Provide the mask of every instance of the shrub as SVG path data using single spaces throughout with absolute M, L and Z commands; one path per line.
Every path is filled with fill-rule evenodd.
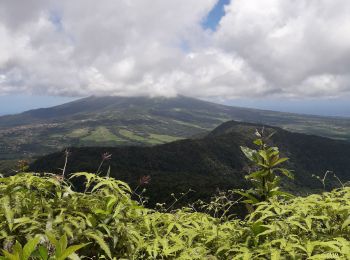
M 257 139 L 253 142 L 258 148 L 257 150 L 246 147 L 240 147 L 245 156 L 253 163 L 253 171 L 246 175 L 246 179 L 250 180 L 253 186 L 252 189 L 245 191 L 236 191 L 247 199 L 244 201 L 249 205 L 258 203 L 269 199 L 276 196 L 291 197 L 293 196 L 287 192 L 280 191 L 279 185 L 281 181 L 281 177 L 279 175 L 285 176 L 292 179 L 294 178 L 293 174 L 287 169 L 280 166 L 280 165 L 289 159 L 285 157 L 280 157 L 280 153 L 278 147 L 271 147 L 266 143 L 273 134 L 272 134 L 264 138 L 264 128 L 261 133 L 256 130 Z M 249 211 L 252 211 L 251 207 Z
M 350 188 L 346 187 L 319 195 L 312 195 L 306 198 L 298 197 L 288 200 L 273 197 L 255 205 L 255 211 L 244 220 L 232 219 L 225 221 L 185 208 L 167 214 L 144 208 L 130 198 L 130 189 L 125 183 L 109 178 L 87 173 L 75 173 L 72 178 L 85 177 L 86 193 L 73 192 L 70 182 L 54 175 L 39 176 L 32 173 L 24 173 L 0 179 L 0 242 L 3 248 L 3 255 L 0 259 L 19 259 L 12 256 L 23 254 L 24 250 L 33 259 L 45 259 L 45 251 L 50 259 L 61 259 L 62 253 L 70 248 L 71 254 L 62 255 L 72 259 L 86 258 L 91 259 L 249 259 L 350 259 Z

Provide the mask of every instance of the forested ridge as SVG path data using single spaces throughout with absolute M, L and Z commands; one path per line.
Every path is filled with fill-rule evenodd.
M 266 134 L 274 133 L 269 142 L 273 145 L 278 146 L 282 154 L 290 158 L 287 163 L 289 168 L 295 172 L 295 180 L 285 180 L 281 185 L 287 190 L 295 194 L 309 194 L 323 190 L 323 184 L 313 175 L 321 177 L 328 171 L 333 171 L 328 176 L 326 186 L 328 190 L 338 187 L 339 183 L 334 174 L 344 182 L 350 180 L 348 172 L 350 165 L 350 146 L 348 142 L 329 139 L 311 135 L 292 133 L 276 127 L 231 121 L 221 125 L 205 136 L 192 139 L 188 139 L 151 147 L 128 146 L 122 147 L 95 147 L 69 148 L 69 155 L 66 171 L 72 173 L 81 171 L 92 172 L 96 171 L 102 159 L 102 155 L 106 153 L 110 155 L 110 159 L 103 163 L 102 168 L 104 172 L 110 171 L 110 176 L 128 183 L 132 188 L 136 187 L 141 176 L 149 175 L 152 179 L 147 188 L 146 196 L 150 198 L 149 205 L 153 207 L 156 203 L 160 203 L 172 201 L 171 193 L 177 194 L 193 190 L 191 196 L 185 197 L 178 205 L 184 205 L 198 199 L 208 200 L 218 190 L 225 190 L 235 188 L 246 188 L 248 184 L 244 177 L 249 169 L 249 162 L 241 152 L 240 146 L 249 145 L 253 141 L 255 132 L 264 128 Z M 60 173 L 65 161 L 65 151 L 43 156 L 30 165 L 30 171 Z

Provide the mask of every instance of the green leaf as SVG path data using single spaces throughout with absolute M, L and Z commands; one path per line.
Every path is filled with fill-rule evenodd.
M 3 202 L 2 204 L 4 212 L 8 227 L 9 227 L 10 231 L 12 231 L 14 222 L 14 213 L 10 206 L 10 198 L 9 196 L 5 196 L 2 200 Z
M 269 193 L 270 197 L 277 196 L 279 196 L 287 198 L 295 198 L 295 196 L 294 195 L 287 192 L 285 192 L 278 190 L 273 190 Z
M 76 253 L 72 253 L 72 254 L 68 256 L 69 259 L 74 260 L 81 260 L 81 259 Z
M 56 248 L 58 245 L 58 241 L 56 239 L 54 234 L 49 231 L 46 231 L 46 235 L 49 240 L 53 246 L 54 245 Z
M 273 162 L 272 162 L 271 166 L 273 167 L 278 165 L 279 164 L 280 164 L 290 159 L 288 158 L 281 158 L 277 160 Z
M 67 245 L 67 237 L 65 233 L 64 235 L 62 235 L 58 242 L 56 246 L 55 256 L 57 257 L 61 256 L 65 249 L 66 249 Z
M 38 252 L 41 258 L 41 260 L 47 260 L 48 258 L 48 252 L 47 248 L 41 245 L 40 245 L 38 249 Z
M 251 148 L 241 146 L 241 148 L 240 146 L 241 150 L 247 158 L 251 161 L 255 162 L 256 160 L 254 156 L 254 154 L 258 153 L 257 152 L 256 150 L 250 149 Z
M 266 163 L 269 163 L 269 157 L 266 151 L 264 150 L 259 150 L 258 153 L 264 160 Z
M 40 241 L 40 237 L 35 237 L 27 242 L 23 248 L 23 260 L 27 260 L 35 250 L 37 246 Z
M 87 244 L 73 245 L 65 249 L 62 253 L 57 259 L 58 260 L 63 260 L 67 258 L 74 253 L 80 249 L 84 247 L 90 243 L 85 243 Z
M 2 250 L 3 254 L 4 255 L 6 260 L 21 260 L 19 255 L 18 253 L 12 254 L 5 250 Z
M 271 260 L 280 260 L 281 258 L 281 252 L 278 250 L 274 249 L 272 250 L 271 251 Z
M 262 170 L 258 170 L 260 171 L 256 171 L 246 176 L 247 179 L 257 179 L 267 175 L 268 171 Z
M 112 257 L 110 249 L 106 242 L 105 242 L 103 238 L 102 238 L 96 234 L 91 232 L 87 232 L 89 233 L 86 233 L 86 236 L 91 238 L 94 239 L 101 248 L 107 255 L 111 260 L 112 258 Z
M 350 215 L 344 222 L 341 227 L 342 230 L 349 226 L 350 224 Z
M 262 139 L 256 139 L 254 142 L 254 144 L 259 145 L 257 146 L 262 146 L 263 144 L 263 143 Z
M 13 248 L 13 250 L 14 254 L 20 258 L 18 259 L 22 259 L 23 257 L 23 249 L 21 244 L 17 241 L 16 242 Z
M 312 218 L 309 216 L 308 215 L 305 219 L 305 222 L 309 230 L 311 230 L 312 226 Z
M 274 170 L 280 171 L 282 174 L 291 179 L 294 179 L 294 176 L 292 172 L 284 168 L 277 168 Z
M 235 190 L 235 194 L 236 193 L 240 195 L 249 199 L 250 200 L 255 204 L 255 203 L 259 203 L 260 201 L 248 192 L 238 191 L 240 190 Z

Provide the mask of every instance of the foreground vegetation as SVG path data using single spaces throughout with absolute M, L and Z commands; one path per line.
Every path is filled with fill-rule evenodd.
M 131 191 L 125 183 L 106 177 L 100 177 L 94 174 L 84 173 L 73 174 L 72 178 L 86 178 L 86 192 L 74 192 L 68 182 L 64 181 L 61 176 L 50 175 L 40 176 L 30 173 L 25 173 L 0 179 L 0 240 L 3 251 L 3 259 L 43 259 L 65 259 L 68 255 L 72 260 L 86 257 L 112 259 L 280 259 L 350 259 L 350 188 L 344 188 L 320 195 L 312 195 L 304 198 L 299 197 L 288 200 L 277 200 L 276 196 L 255 205 L 256 209 L 243 220 L 222 218 L 217 218 L 185 208 L 171 212 L 161 212 L 144 208 L 138 203 L 130 198 Z

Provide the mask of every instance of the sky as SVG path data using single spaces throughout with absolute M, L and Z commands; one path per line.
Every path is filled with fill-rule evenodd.
M 350 116 L 350 0 L 201 0 L 137 0 L 106 0 L 97 2 L 92 0 L 1 0 L 0 8 L 0 114 L 15 113 L 34 108 L 55 105 L 90 95 L 111 95 L 134 96 L 140 95 L 173 97 L 179 94 L 234 105 L 293 112 L 327 115 Z

